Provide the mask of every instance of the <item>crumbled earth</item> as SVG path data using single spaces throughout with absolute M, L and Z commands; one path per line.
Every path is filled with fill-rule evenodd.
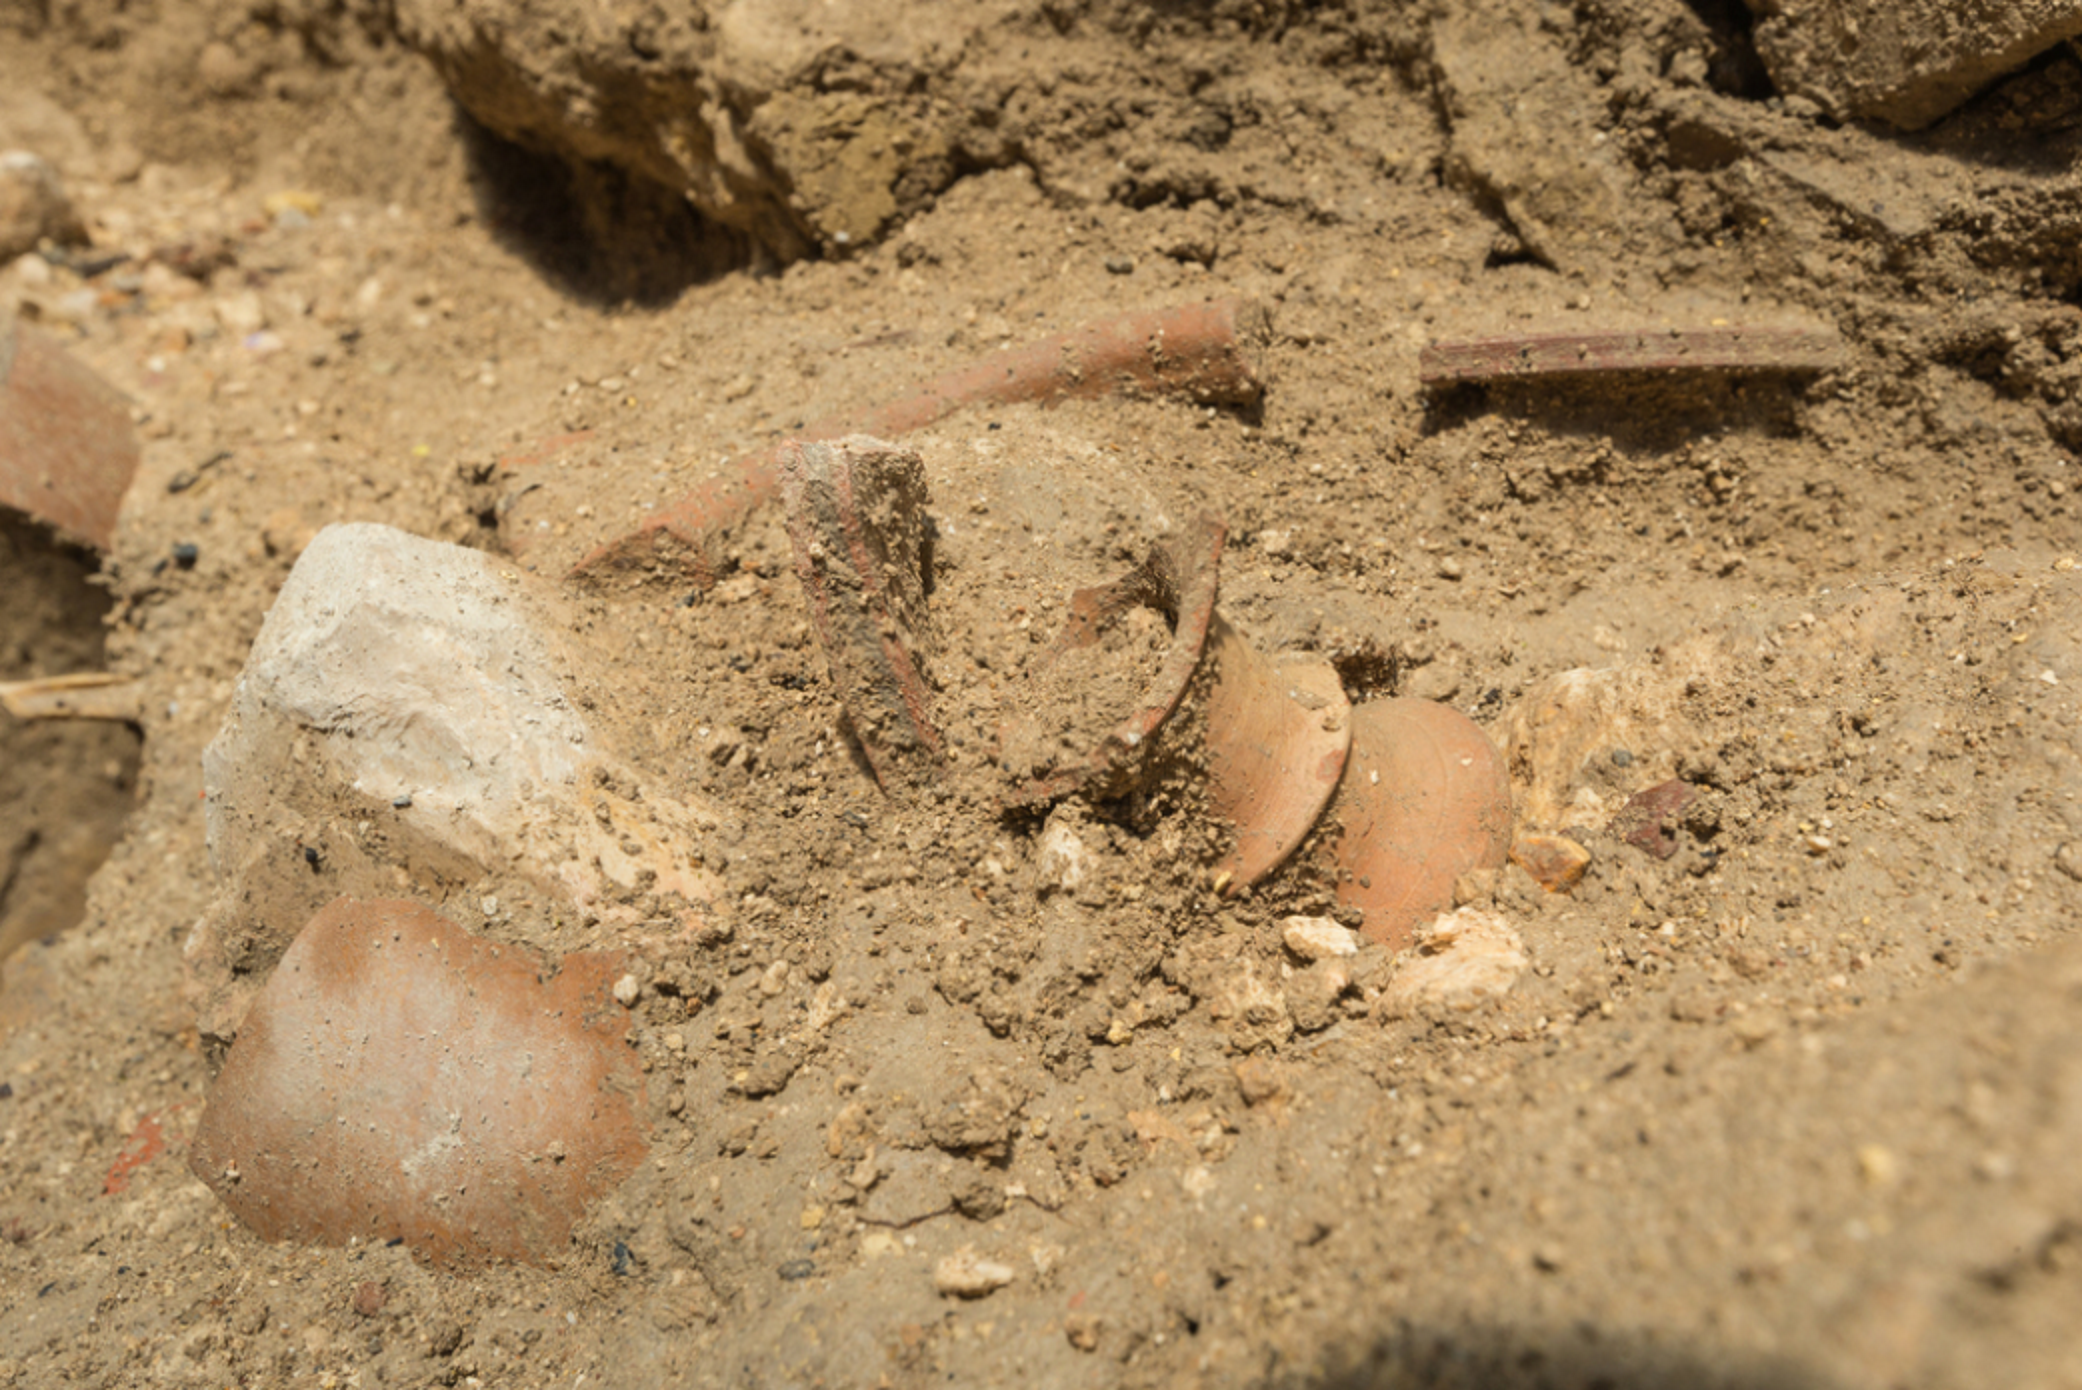
M 35 745 L 77 811 L 0 818 L 0 845 L 107 813 L 93 782 L 122 791 L 128 816 L 71 929 L 14 952 L 0 994 L 0 1384 L 609 1385 L 2072 1385 L 2082 1057 L 2082 572 L 2078 570 L 2082 60 L 2055 49 L 1915 135 L 1839 123 L 1773 93 L 1738 5 L 1711 3 L 1006 4 L 904 89 L 901 52 L 776 69 L 765 179 L 817 163 L 828 126 L 874 135 L 884 99 L 931 161 L 853 164 L 676 261 L 611 143 L 508 145 L 534 128 L 450 105 L 464 38 L 373 6 L 98 5 L 0 10 L 0 129 L 56 168 L 89 238 L 0 266 L 0 308 L 33 317 L 133 398 L 145 454 L 97 595 L 13 606 L 4 676 L 99 662 L 142 683 L 141 747 Z M 551 1265 L 434 1269 L 401 1246 L 265 1244 L 186 1167 L 224 1040 L 200 1027 L 187 941 L 221 890 L 204 845 L 203 759 L 273 595 L 319 527 L 369 520 L 494 553 L 540 590 L 583 668 L 579 702 L 646 787 L 730 808 L 705 862 L 725 886 L 713 913 L 640 890 L 591 919 L 507 882 L 398 868 L 429 907 L 498 941 L 639 953 L 627 1017 L 649 1154 Z M 1075 589 L 1116 579 L 1201 511 L 1226 522 L 1220 609 L 1262 652 L 1328 657 L 1353 697 L 1445 700 L 1513 744 L 1524 830 L 1569 834 L 1592 855 L 1580 885 L 1551 894 L 1515 865 L 1461 885 L 1470 930 L 1435 952 L 1489 945 L 1475 995 L 1404 989 L 1379 947 L 1312 962 L 1287 944 L 1287 919 L 1339 916 L 1319 843 L 1257 888 L 1224 897 L 1190 768 L 1138 795 L 1003 811 L 990 750 Z M 914 434 L 946 545 L 933 620 L 954 790 L 884 795 L 849 740 L 776 513 L 746 522 L 709 587 L 666 564 L 576 584 L 570 565 L 740 456 L 946 370 L 1116 312 L 1223 295 L 1271 309 L 1263 405 L 1223 411 L 1155 397 L 966 411 Z M 1775 320 L 1789 314 L 1842 333 L 1841 368 L 1421 387 L 1422 346 L 1486 333 Z M 624 47 L 615 21 L 550 5 L 529 93 Z M 7 591 L 81 564 L 11 519 Z M 384 828 L 343 812 L 331 829 L 381 863 Z M 1129 629 L 1107 659 L 1134 670 L 1160 634 Z

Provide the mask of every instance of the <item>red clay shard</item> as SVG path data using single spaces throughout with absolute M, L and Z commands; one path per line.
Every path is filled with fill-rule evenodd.
M 0 323 L 0 501 L 104 552 L 112 543 L 119 510 L 135 471 L 140 453 L 125 396 L 65 351 L 54 337 L 24 324 Z
M 1512 821 L 1509 784 L 1502 758 L 1480 726 L 1445 705 L 1419 699 L 1387 699 L 1356 706 L 1353 712 L 1352 750 L 1341 785 L 1328 813 L 1339 825 L 1332 855 L 1339 871 L 1338 902 L 1363 911 L 1362 933 L 1392 950 L 1410 945 L 1419 926 L 1452 906 L 1455 880 L 1474 869 L 1502 867 L 1510 846 Z
M 1219 559 L 1226 536 L 1226 526 L 1213 515 L 1203 515 L 1172 541 L 1154 546 L 1143 564 L 1120 580 L 1075 591 L 1070 600 L 1070 618 L 1035 668 L 1039 675 L 1070 650 L 1092 645 L 1108 623 L 1130 608 L 1145 606 L 1162 613 L 1173 630 L 1163 663 L 1134 709 L 1106 732 L 1094 749 L 1074 762 L 1025 778 L 1002 798 L 1006 807 L 1038 807 L 1082 789 L 1101 797 L 1121 795 L 1150 750 L 1159 730 L 1177 709 L 1205 652 L 1218 591 Z M 1025 731 L 1017 726 L 1005 732 L 1000 745 L 1009 749 L 1025 742 Z
M 1685 782 L 1673 779 L 1635 793 L 1622 806 L 1610 823 L 1610 832 L 1659 860 L 1670 858 L 1678 848 L 1678 841 L 1672 832 L 1684 808 L 1692 798 L 1692 790 Z
M 1420 351 L 1420 381 L 1426 386 L 1504 378 L 1615 371 L 1680 370 L 1821 371 L 1840 365 L 1845 357 L 1843 341 L 1834 328 L 1749 325 L 1711 325 L 1691 328 L 1617 329 L 1574 332 L 1538 332 L 1435 342 Z
M 892 437 L 925 427 L 968 406 L 1032 402 L 1044 405 L 1105 395 L 1167 394 L 1204 404 L 1251 405 L 1260 400 L 1265 386 L 1258 349 L 1269 333 L 1269 315 L 1255 302 L 1227 299 L 1113 317 L 944 373 L 889 401 L 814 421 L 798 434 L 801 441 L 828 440 L 855 433 Z M 594 550 L 573 568 L 572 578 L 666 564 L 704 587 L 714 583 L 716 541 L 780 491 L 779 458 L 784 446 L 756 452 L 639 523 L 635 530 Z
M 1304 840 L 1338 787 L 1352 746 L 1351 709 L 1334 666 L 1322 660 L 1275 665 L 1263 658 L 1216 612 L 1210 626 L 1207 647 L 1214 669 L 1206 710 L 1209 808 L 1234 828 L 1232 847 L 1214 867 L 1225 892 L 1233 893 L 1255 884 L 1279 866 Z
M 630 1100 L 641 1078 L 625 1039 L 627 1018 L 610 993 L 622 963 L 607 953 L 574 953 L 551 970 L 531 952 L 471 935 L 417 902 L 339 899 L 318 913 L 297 937 L 258 996 L 209 1098 L 190 1152 L 190 1168 L 263 1238 L 337 1244 L 400 1238 L 434 1264 L 454 1267 L 499 1258 L 551 1264 L 561 1256 L 587 1203 L 611 1190 L 637 1166 L 646 1150 Z
M 934 780 L 944 759 L 943 741 L 932 720 L 926 664 L 933 652 L 933 636 L 925 599 L 924 553 L 928 499 L 922 458 L 915 452 L 862 435 L 830 443 L 789 441 L 781 450 L 780 474 L 797 574 L 804 588 L 812 622 L 842 704 L 883 791 Z

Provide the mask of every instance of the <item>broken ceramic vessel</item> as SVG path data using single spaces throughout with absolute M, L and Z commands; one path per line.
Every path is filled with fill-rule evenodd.
M 470 934 L 419 903 L 341 898 L 304 926 L 259 992 L 211 1093 L 191 1149 L 190 1168 L 264 1239 L 339 1244 L 400 1239 L 433 1263 L 458 1266 L 493 1259 L 556 1263 L 588 1203 L 620 1183 L 642 1159 L 646 1147 L 631 1104 L 642 1082 L 611 987 L 623 963 L 607 952 L 568 954 L 553 969 L 532 952 Z

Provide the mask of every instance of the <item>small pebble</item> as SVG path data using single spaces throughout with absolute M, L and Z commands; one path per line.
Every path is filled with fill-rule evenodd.
M 2082 882 L 2082 842 L 2068 842 L 2059 847 L 2054 857 L 2054 865 L 2057 870 L 2070 879 Z
M 193 569 L 199 558 L 199 547 L 193 542 L 182 542 L 174 545 L 172 549 L 172 557 L 177 567 L 186 570 Z
M 1523 869 L 1548 892 L 1567 892 L 1581 882 L 1592 856 L 1583 846 L 1564 836 L 1529 833 L 1518 836 L 1510 852 L 1510 860 Z
M 77 242 L 85 240 L 85 232 L 53 166 L 35 154 L 18 150 L 0 151 L 0 263 L 33 251 L 42 241 Z
M 633 1007 L 639 998 L 641 987 L 640 983 L 633 974 L 624 974 L 613 985 L 613 995 L 617 1002 L 626 1007 Z
M 353 1310 L 359 1316 L 369 1318 L 377 1316 L 387 1304 L 387 1290 L 381 1282 L 365 1281 L 357 1285 L 353 1298 Z
M 1131 257 L 1117 255 L 1108 257 L 1104 264 L 1108 273 L 1115 275 L 1127 275 L 1132 273 L 1135 267 L 1135 262 Z
M 1246 1105 L 1254 1107 L 1267 1103 L 1284 1100 L 1289 1092 L 1285 1074 L 1279 1066 L 1268 1058 L 1260 1056 L 1250 1056 L 1236 1063 L 1233 1070 Z
M 405 809 L 411 807 L 413 803 L 412 796 L 408 793 L 401 793 L 393 797 L 391 804 L 396 809 Z
M 1283 926 L 1283 940 L 1287 948 L 1303 959 L 1314 961 L 1335 957 L 1356 955 L 1358 948 L 1358 938 L 1354 932 L 1329 918 L 1294 916 L 1285 919 Z
M 1051 814 L 1040 837 L 1035 858 L 1035 872 L 1037 884 L 1043 893 L 1055 891 L 1073 892 L 1082 886 L 1096 871 L 1094 856 L 1061 812 Z
M 964 1247 L 939 1261 L 934 1270 L 934 1286 L 940 1294 L 970 1299 L 983 1297 L 1013 1282 L 1016 1273 L 1011 1266 L 981 1257 L 970 1247 Z
M 1447 555 L 1439 560 L 1436 567 L 1439 576 L 1450 581 L 1459 581 L 1464 575 L 1464 569 L 1458 559 Z

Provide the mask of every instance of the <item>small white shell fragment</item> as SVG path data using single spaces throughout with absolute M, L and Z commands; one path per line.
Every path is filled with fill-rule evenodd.
M 979 1256 L 972 1247 L 965 1246 L 937 1262 L 934 1272 L 935 1289 L 941 1294 L 970 1299 L 983 1297 L 1013 1282 L 1016 1273 L 1010 1265 Z
M 1301 958 L 1311 961 L 1358 954 L 1358 939 L 1356 933 L 1329 918 L 1298 916 L 1290 916 L 1283 921 L 1283 940 L 1288 949 Z

